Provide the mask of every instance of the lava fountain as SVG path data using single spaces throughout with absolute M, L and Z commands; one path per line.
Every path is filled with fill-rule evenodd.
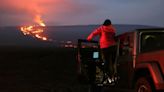
M 43 20 L 42 20 L 40 15 L 36 15 L 34 21 L 36 24 L 26 26 L 22 26 L 20 27 L 20 31 L 25 35 L 29 35 L 33 37 L 41 40 L 46 41 L 48 40 L 47 37 L 43 35 L 43 31 L 44 32 L 46 26 Z

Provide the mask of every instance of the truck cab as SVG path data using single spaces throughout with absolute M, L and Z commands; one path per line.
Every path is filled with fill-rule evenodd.
M 117 70 L 118 68 L 118 73 L 120 76 L 121 77 L 119 81 L 119 87 L 124 88 L 130 88 L 134 89 L 138 92 L 153 92 L 157 90 L 164 90 L 164 42 L 163 44 L 164 36 L 164 29 L 160 28 L 153 28 L 151 29 L 138 29 L 132 32 L 128 32 L 120 35 L 118 37 L 120 40 L 120 52 L 118 60 L 118 65 Z M 128 83 L 128 85 L 124 85 L 127 83 Z
M 131 90 L 137 92 L 149 92 L 164 91 L 164 41 L 164 28 L 150 28 L 148 29 L 138 29 L 128 32 L 123 33 L 119 35 L 117 35 L 117 39 L 119 39 L 118 49 L 119 53 L 118 54 L 116 63 L 117 73 L 120 78 L 114 88 L 119 89 L 126 89 Z M 85 73 L 85 76 L 83 78 L 87 75 L 91 74 L 92 76 L 92 77 L 86 77 L 89 79 L 91 78 L 93 82 L 94 81 L 102 80 L 102 75 L 100 70 L 96 66 L 94 67 L 95 63 L 89 65 L 85 62 L 101 62 L 101 54 L 99 51 L 99 47 L 94 46 L 97 48 L 92 49 L 93 46 L 92 46 L 89 48 L 93 50 L 91 51 L 86 51 L 86 53 L 90 52 L 90 56 L 94 56 L 95 52 L 99 52 L 99 55 L 96 54 L 97 58 L 98 56 L 100 57 L 95 59 L 92 57 L 90 57 L 90 59 L 85 58 L 85 60 L 81 59 L 85 57 L 84 50 L 82 50 L 87 48 L 81 48 L 81 44 L 79 44 L 78 47 L 78 70 L 80 75 L 84 75 L 83 73 Z M 86 42 L 81 40 L 80 39 L 79 43 L 84 42 Z M 92 65 L 92 70 L 87 70 L 89 69 Z M 96 77 L 93 77 L 93 75 L 94 73 Z M 86 72 L 90 71 L 87 74 Z M 88 42 L 91 43 L 93 42 Z M 83 51 L 83 55 L 82 54 Z

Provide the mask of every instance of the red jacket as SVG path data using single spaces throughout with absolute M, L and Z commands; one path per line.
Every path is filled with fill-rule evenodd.
M 114 27 L 112 25 L 108 26 L 102 26 L 104 25 L 101 26 L 96 29 L 88 36 L 87 40 L 91 40 L 93 37 L 99 35 L 100 37 L 99 41 L 100 45 L 100 48 L 108 48 L 108 47 L 116 44 L 115 39 L 114 41 L 115 32 L 116 32 Z

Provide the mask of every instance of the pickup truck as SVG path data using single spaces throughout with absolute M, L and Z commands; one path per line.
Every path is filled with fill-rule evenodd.
M 116 59 L 116 63 L 117 73 L 119 77 L 117 84 L 108 87 L 110 88 L 121 89 L 126 90 L 124 89 L 130 90 L 136 92 L 157 92 L 159 91 L 164 92 L 164 41 L 164 28 L 148 28 L 146 29 L 138 29 L 120 34 L 116 37 L 119 41 L 118 51 L 119 51 L 118 55 Z M 77 58 L 78 72 L 79 78 L 83 83 L 98 84 L 101 80 L 102 82 L 103 75 L 101 71 L 102 70 L 97 67 L 97 64 L 103 64 L 102 60 L 101 59 L 101 54 L 99 51 L 99 44 L 97 41 L 93 41 L 87 42 L 89 41 L 79 39 L 78 42 L 78 49 Z

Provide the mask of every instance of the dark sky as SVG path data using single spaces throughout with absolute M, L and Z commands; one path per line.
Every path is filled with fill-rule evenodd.
M 114 24 L 134 24 L 147 25 L 160 26 L 164 26 L 164 9 L 163 3 L 164 5 L 164 0 L 1 0 L 0 3 L 0 26 L 7 26 L 24 25 L 28 25 L 34 23 L 34 20 L 35 16 L 40 15 L 46 24 L 47 25 L 78 25 L 97 24 L 101 24 L 104 20 L 108 18 L 111 19 Z

